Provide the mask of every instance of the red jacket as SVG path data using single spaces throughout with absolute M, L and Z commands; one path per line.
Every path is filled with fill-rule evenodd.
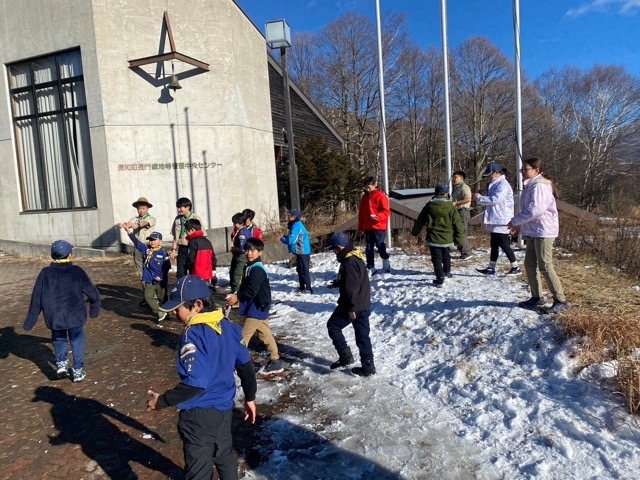
M 188 244 L 187 260 L 185 266 L 189 274 L 195 275 L 206 281 L 209 281 L 213 278 L 216 267 L 216 259 L 214 250 L 211 243 L 204 235 L 204 231 L 198 230 L 187 236 Z
M 389 199 L 382 189 L 377 189 L 363 195 L 360 204 L 358 222 L 358 231 L 375 230 L 386 230 L 390 213 Z M 371 215 L 376 215 L 377 219 L 372 218 Z

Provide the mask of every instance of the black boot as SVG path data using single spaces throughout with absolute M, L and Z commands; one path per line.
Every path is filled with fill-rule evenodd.
M 349 346 L 337 352 L 339 355 L 339 359 L 330 366 L 331 369 L 334 369 L 354 363 L 354 359 Z
M 366 377 L 376 374 L 376 370 L 374 364 L 372 363 L 365 363 L 360 367 L 356 367 L 351 370 L 354 374 L 361 376 Z

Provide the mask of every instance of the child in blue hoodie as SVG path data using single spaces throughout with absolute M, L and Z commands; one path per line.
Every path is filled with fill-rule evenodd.
M 313 293 L 310 274 L 310 261 L 311 247 L 309 234 L 301 220 L 301 212 L 296 209 L 290 210 L 288 226 L 289 234 L 281 237 L 280 241 L 287 246 L 290 253 L 296 255 L 296 269 L 299 280 L 299 293 Z

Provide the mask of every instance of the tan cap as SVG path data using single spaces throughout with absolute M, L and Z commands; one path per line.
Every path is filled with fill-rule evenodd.
M 142 205 L 146 205 L 148 208 L 152 208 L 153 204 L 149 203 L 146 197 L 141 197 L 131 205 L 135 208 L 136 208 Z

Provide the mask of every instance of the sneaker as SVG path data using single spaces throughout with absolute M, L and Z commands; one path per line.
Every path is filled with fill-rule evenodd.
M 531 297 L 530 299 L 518 303 L 518 306 L 525 309 L 536 309 L 542 307 L 546 304 L 546 299 L 543 297 Z
M 387 273 L 390 272 L 390 263 L 389 259 L 384 259 L 383 262 L 383 272 Z
M 69 366 L 68 361 L 63 361 L 61 362 L 56 362 L 56 370 L 57 376 L 59 379 L 66 378 L 68 375 Z
M 432 283 L 437 288 L 442 288 L 445 280 L 444 278 L 436 278 L 438 279 L 434 279 Z
M 371 376 L 377 373 L 375 367 L 373 363 L 366 363 L 368 364 L 364 364 L 360 367 L 356 367 L 351 370 L 355 375 L 366 377 Z
M 480 273 L 486 275 L 495 275 L 495 269 L 491 268 L 486 268 L 484 269 L 475 269 Z
M 284 371 L 284 367 L 282 361 L 278 359 L 279 360 L 275 360 L 269 361 L 269 363 L 263 368 L 262 372 L 265 374 L 275 374 L 280 373 Z
M 446 274 L 445 272 L 445 277 L 451 279 L 449 278 L 453 278 L 453 274 L 451 272 L 447 272 Z
M 545 310 L 545 313 L 550 314 L 558 314 L 566 311 L 571 307 L 570 303 L 565 301 L 563 302 L 557 301 L 559 300 L 554 300 L 553 305 L 549 308 Z
M 505 274 L 510 275 L 514 275 L 521 274 L 522 272 L 521 268 L 517 266 L 515 267 L 513 267 Z
M 160 311 L 158 314 L 157 323 L 159 323 L 166 319 L 168 312 L 164 312 Z
M 80 382 L 85 379 L 86 375 L 86 374 L 83 368 L 78 369 L 72 369 L 72 378 L 73 382 Z
M 461 254 L 459 258 L 461 260 L 465 260 L 470 258 L 474 255 L 472 253 L 469 253 L 465 254 Z

